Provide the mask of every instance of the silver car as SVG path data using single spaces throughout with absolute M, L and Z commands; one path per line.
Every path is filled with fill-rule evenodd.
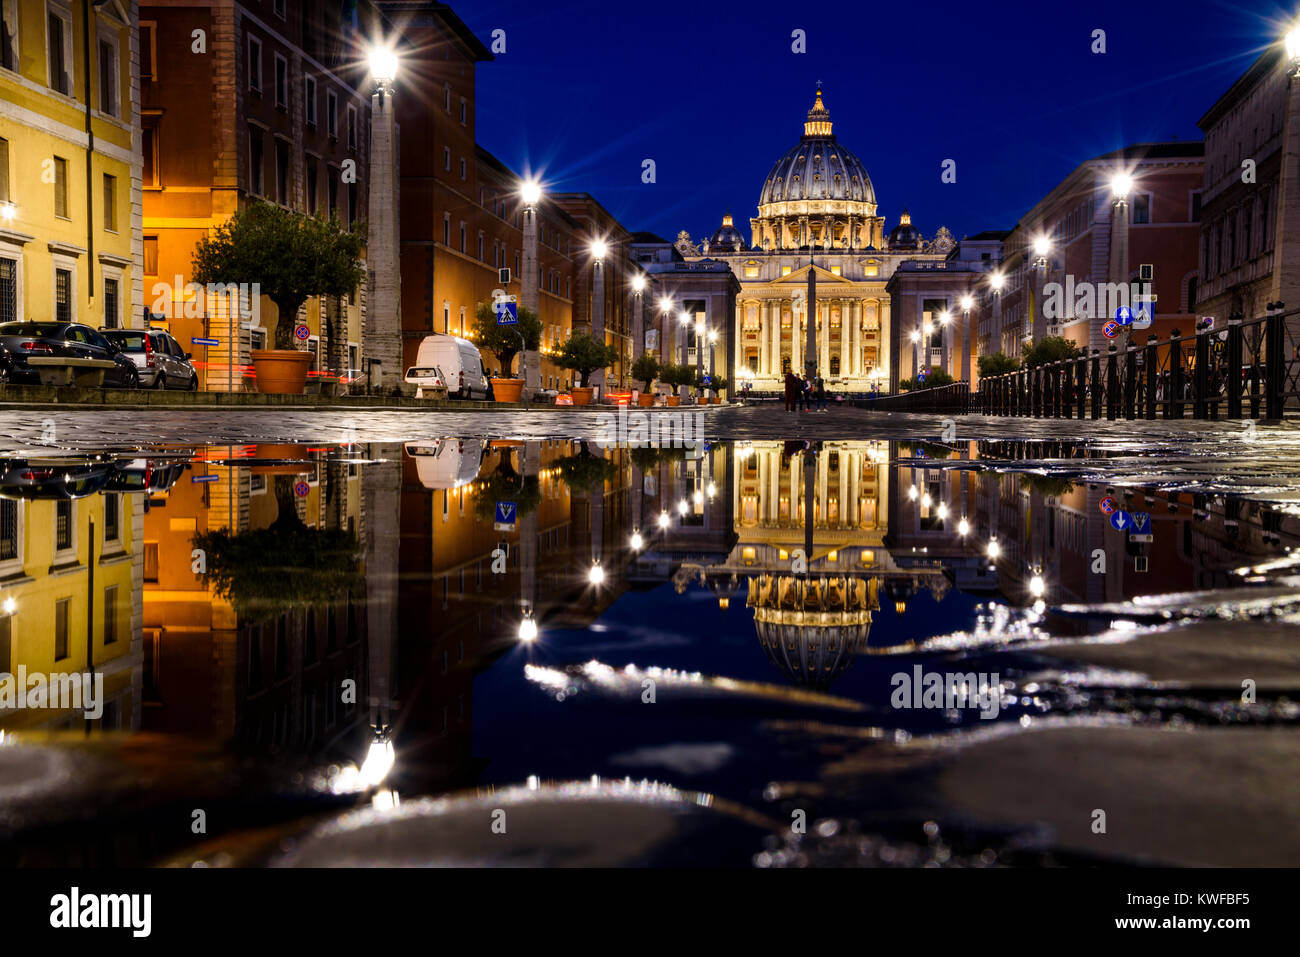
M 102 334 L 112 340 L 137 367 L 141 388 L 198 390 L 199 381 L 189 353 L 185 353 L 174 337 L 162 330 L 101 329 Z

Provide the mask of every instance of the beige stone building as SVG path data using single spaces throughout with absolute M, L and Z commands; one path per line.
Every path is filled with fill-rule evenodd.
M 830 116 L 819 89 L 798 141 L 775 162 L 760 191 L 756 217 L 750 218 L 751 241 L 747 243 L 729 214 L 709 239 L 697 246 L 683 230 L 675 245 L 687 263 L 711 259 L 727 263 L 740 283 L 730 356 L 738 387 L 748 378 L 757 392 L 779 389 L 785 369 L 804 372 L 809 307 L 806 298 L 809 270 L 816 270 L 815 321 L 818 371 L 835 391 L 864 392 L 887 380 L 889 361 L 890 296 L 885 288 L 891 275 L 904 260 L 942 261 L 956 243 L 944 227 L 927 243 L 904 210 L 896 227 L 886 235 L 886 219 L 879 211 L 875 189 L 861 160 L 835 137 Z

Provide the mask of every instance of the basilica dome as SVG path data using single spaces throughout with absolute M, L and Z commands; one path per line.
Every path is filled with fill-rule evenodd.
M 714 233 L 708 241 L 710 252 L 732 251 L 742 251 L 748 248 L 740 231 L 734 226 L 732 214 L 728 213 L 723 218 L 722 225 Z
M 899 225 L 892 230 L 889 236 L 889 248 L 894 249 L 918 249 L 922 243 L 922 238 L 920 233 L 912 224 L 909 212 L 905 209 L 901 216 Z
M 841 201 L 868 204 L 873 208 L 866 215 L 874 214 L 876 202 L 874 189 L 863 164 L 857 156 L 837 141 L 833 133 L 829 113 L 822 101 L 822 93 L 818 89 L 814 105 L 808 112 L 802 139 L 776 161 L 763 186 L 759 199 L 760 215 L 764 215 L 763 208 L 782 203 L 808 203 L 806 211 L 817 212 L 818 201 Z

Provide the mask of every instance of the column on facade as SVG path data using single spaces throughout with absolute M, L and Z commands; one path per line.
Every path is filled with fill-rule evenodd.
M 819 512 L 816 517 L 824 527 L 829 527 L 828 491 L 829 479 L 829 455 L 825 453 L 818 453 L 817 462 L 817 492 L 817 505 Z
M 802 367 L 802 342 L 803 336 L 800 335 L 800 322 L 799 311 L 791 302 L 792 327 L 791 338 L 791 370 L 798 376 Z M 807 303 L 805 303 L 803 312 L 807 312 Z
M 853 319 L 849 330 L 850 336 L 849 340 L 850 372 L 854 375 L 861 375 L 861 324 L 863 316 L 863 301 L 859 300 L 854 302 Z
M 774 525 L 779 519 L 779 497 L 781 475 L 779 466 L 780 456 L 780 447 L 766 452 L 769 463 L 768 473 L 769 479 L 769 519 Z
M 820 376 L 825 377 L 829 371 L 829 338 L 830 316 L 835 300 L 828 300 L 819 306 L 818 312 L 820 321 L 820 328 L 818 332 L 818 355 L 817 368 Z

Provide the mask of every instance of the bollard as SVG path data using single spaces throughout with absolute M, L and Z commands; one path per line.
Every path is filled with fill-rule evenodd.
M 1157 337 L 1152 333 L 1148 338 L 1144 363 L 1146 371 L 1145 381 L 1146 393 L 1146 418 L 1153 421 L 1156 417 L 1157 389 L 1159 374 Z

